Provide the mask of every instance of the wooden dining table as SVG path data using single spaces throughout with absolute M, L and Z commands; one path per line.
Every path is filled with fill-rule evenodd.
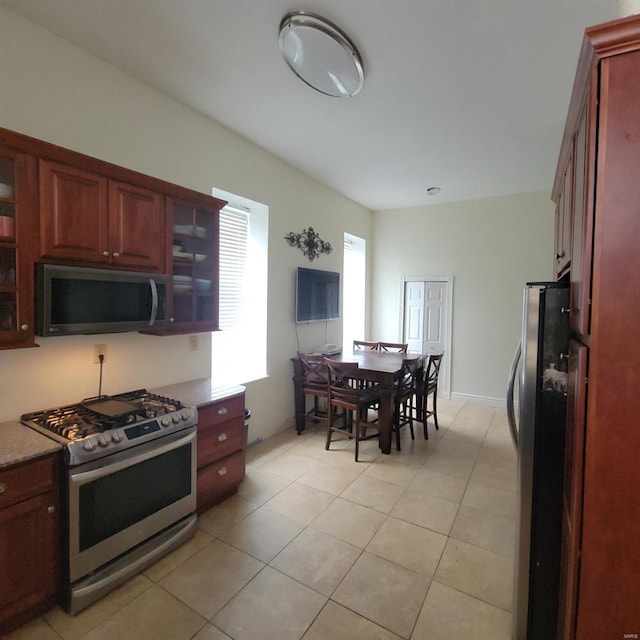
M 389 454 L 391 449 L 392 425 L 394 409 L 394 383 L 399 377 L 404 359 L 416 359 L 419 363 L 418 369 L 422 368 L 427 354 L 415 353 L 406 353 L 382 352 L 367 350 L 358 350 L 329 356 L 328 358 L 342 362 L 358 362 L 361 379 L 379 384 L 380 398 L 378 411 L 379 439 L 379 446 L 383 454 Z M 294 384 L 296 428 L 299 434 L 305 429 L 305 398 L 302 386 L 302 369 L 300 361 L 297 357 L 292 359 L 294 366 Z

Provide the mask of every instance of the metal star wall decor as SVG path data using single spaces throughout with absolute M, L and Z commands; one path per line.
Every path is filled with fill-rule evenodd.
M 331 244 L 322 240 L 312 227 L 307 228 L 309 229 L 304 229 L 302 233 L 298 234 L 291 232 L 283 237 L 288 242 L 290 246 L 296 246 L 312 261 L 323 253 L 328 254 L 332 253 L 332 248 Z

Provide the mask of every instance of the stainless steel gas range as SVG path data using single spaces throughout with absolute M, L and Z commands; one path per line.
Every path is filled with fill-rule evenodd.
M 63 492 L 66 516 L 64 577 L 66 586 L 64 606 L 71 614 L 75 614 L 192 536 L 196 527 L 196 440 L 197 408 L 140 389 L 122 394 L 92 398 L 77 404 L 26 414 L 21 417 L 23 423 L 64 445 L 65 476 Z

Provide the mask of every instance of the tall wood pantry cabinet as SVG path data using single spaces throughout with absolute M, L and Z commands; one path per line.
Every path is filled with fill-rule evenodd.
M 563 521 L 563 539 L 558 637 L 563 640 L 614 640 L 640 637 L 640 15 L 588 28 L 581 51 L 553 189 L 556 212 L 556 248 L 565 246 L 565 257 L 556 249 L 556 275 L 571 282 L 569 318 L 572 337 L 569 350 L 568 405 Z

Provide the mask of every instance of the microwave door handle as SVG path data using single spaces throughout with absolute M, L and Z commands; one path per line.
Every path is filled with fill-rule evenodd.
M 156 283 L 154 279 L 150 277 L 149 281 L 151 289 L 152 299 L 152 305 L 150 318 L 149 322 L 149 326 L 153 326 L 155 322 L 158 308 L 158 296 Z

